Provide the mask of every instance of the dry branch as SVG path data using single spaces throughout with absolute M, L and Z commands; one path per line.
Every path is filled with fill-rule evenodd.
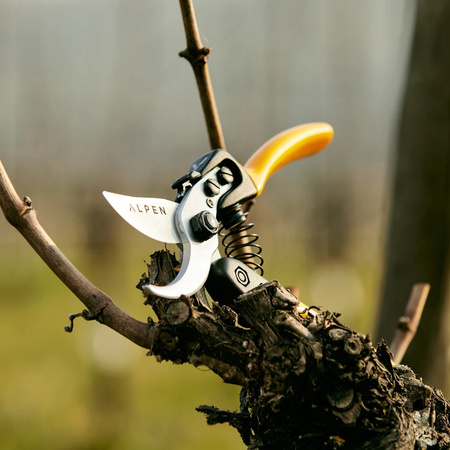
M 426 283 L 418 283 L 413 286 L 404 315 L 399 320 L 394 338 L 390 348 L 394 356 L 394 361 L 396 364 L 400 364 L 404 355 L 416 333 L 427 298 L 430 289 L 430 285 Z
M 180 4 L 185 32 L 187 45 L 186 49 L 179 53 L 180 56 L 186 58 L 190 63 L 194 72 L 202 105 L 211 147 L 213 149 L 221 148 L 225 149 L 225 143 L 221 125 L 208 68 L 208 57 L 211 51 L 211 47 L 204 47 L 201 41 L 192 0 L 180 0 Z M 243 205 L 243 211 L 249 213 L 254 203 L 253 201 Z M 237 250 L 236 254 L 245 254 L 252 251 L 247 247 L 243 247 Z M 235 236 L 245 240 L 245 233 L 239 232 Z M 242 240 L 243 244 L 246 241 Z
M 26 197 L 21 200 L 10 180 L 3 165 L 0 160 L 0 205 L 8 222 L 16 228 L 40 257 L 55 274 L 76 296 L 90 311 L 82 313 L 84 318 L 97 321 L 106 325 L 138 345 L 145 348 L 151 348 L 152 332 L 148 324 L 139 321 L 129 316 L 114 303 L 111 298 L 95 286 L 72 264 L 51 239 L 40 224 L 30 198 Z
M 204 47 L 201 41 L 195 16 L 192 0 L 180 0 L 180 4 L 186 36 L 187 48 L 178 55 L 187 59 L 190 63 L 194 72 L 202 105 L 211 147 L 213 149 L 221 148 L 225 150 L 225 143 L 210 77 L 208 69 L 208 56 L 212 50 L 208 47 Z

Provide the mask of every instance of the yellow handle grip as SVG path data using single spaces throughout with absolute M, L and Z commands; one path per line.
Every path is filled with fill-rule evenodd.
M 332 127 L 328 124 L 324 123 L 310 123 L 291 128 L 280 133 L 261 146 L 250 158 L 246 163 L 244 167 L 254 183 L 257 189 L 257 195 L 260 195 L 268 179 L 272 174 L 285 165 L 297 159 L 312 155 L 322 150 L 329 144 L 333 137 L 334 132 Z

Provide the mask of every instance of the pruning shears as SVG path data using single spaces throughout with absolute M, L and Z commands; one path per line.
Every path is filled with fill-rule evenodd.
M 252 226 L 246 223 L 246 204 L 261 194 L 269 177 L 280 168 L 293 161 L 319 152 L 329 144 L 333 136 L 333 128 L 325 123 L 311 123 L 291 128 L 280 133 L 261 146 L 243 166 L 228 151 L 221 149 L 212 150 L 196 160 L 187 172 L 172 184 L 177 193 L 174 201 L 156 198 L 134 197 L 106 192 L 102 192 L 110 204 L 129 224 L 148 237 L 168 244 L 178 244 L 181 256 L 181 268 L 173 281 L 164 287 L 145 283 L 141 288 L 144 292 L 159 297 L 170 299 L 193 295 L 205 285 L 212 298 L 220 303 L 228 303 L 240 295 L 268 281 L 262 276 L 262 259 L 259 255 L 261 247 L 254 243 L 258 236 L 254 234 L 244 234 Z M 219 251 L 219 233 L 225 233 L 224 243 L 226 256 L 222 257 Z M 254 260 L 259 257 L 259 263 Z

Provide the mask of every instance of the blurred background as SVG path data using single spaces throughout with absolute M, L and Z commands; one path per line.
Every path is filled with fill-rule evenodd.
M 251 213 L 263 249 L 265 276 L 288 286 L 299 286 L 301 301 L 341 312 L 342 321 L 361 333 L 373 333 L 376 325 L 395 141 L 414 23 L 415 2 L 404 0 L 344 0 L 222 1 L 194 0 L 202 42 L 213 49 L 209 66 L 228 149 L 243 164 L 262 143 L 288 127 L 314 121 L 328 121 L 335 129 L 335 140 L 324 152 L 286 167 L 272 177 Z M 0 157 L 20 196 L 31 196 L 42 225 L 76 266 L 123 309 L 144 322 L 150 313 L 135 287 L 151 253 L 162 247 L 132 229 L 111 209 L 101 195 L 102 189 L 129 195 L 174 198 L 170 183 L 185 173 L 193 160 L 210 149 L 192 69 L 177 53 L 186 47 L 178 1 L 156 0 L 0 0 Z M 244 448 L 236 432 L 228 426 L 209 427 L 194 407 L 208 403 L 224 409 L 238 409 L 238 387 L 226 385 L 212 373 L 190 367 L 156 362 L 142 350 L 96 323 L 76 322 L 73 334 L 64 333 L 68 314 L 82 311 L 81 303 L 54 277 L 14 229 L 0 219 L 0 449 L 145 449 Z

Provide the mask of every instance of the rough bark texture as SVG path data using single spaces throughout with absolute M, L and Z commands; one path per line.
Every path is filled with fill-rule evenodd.
M 147 298 L 146 302 L 154 308 L 159 320 L 150 324 L 155 339 L 149 353 L 161 360 L 207 366 L 227 382 L 242 386 L 239 412 L 224 411 L 212 406 L 201 406 L 197 409 L 206 414 L 209 424 L 228 423 L 239 431 L 244 442 L 250 449 L 321 449 L 401 449 L 450 448 L 449 427 L 450 405 L 440 391 L 427 386 L 406 366 L 393 365 L 390 352 L 383 341 L 375 348 L 369 337 L 354 332 L 339 322 L 337 315 L 326 311 L 298 311 L 296 298 L 276 282 L 270 282 L 238 298 L 229 306 L 214 304 L 209 309 L 202 294 L 170 301 L 158 298 Z M 177 263 L 169 252 L 158 252 L 153 255 L 148 274 L 144 274 L 138 286 L 142 283 L 167 284 L 175 276 Z

